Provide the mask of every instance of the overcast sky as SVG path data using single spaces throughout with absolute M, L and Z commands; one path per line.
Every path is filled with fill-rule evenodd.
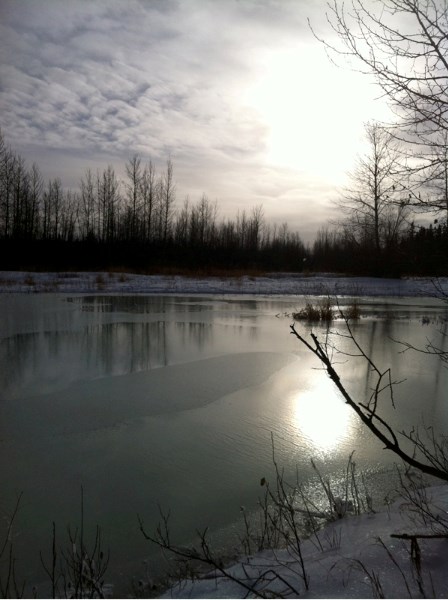
M 331 203 L 361 148 L 364 121 L 385 116 L 383 102 L 375 99 L 379 91 L 362 75 L 333 66 L 309 29 L 307 17 L 320 33 L 329 35 L 325 20 L 325 1 L 317 0 L 0 0 L 0 95 L 1 127 L 6 141 L 30 163 L 36 160 L 45 178 L 60 176 L 65 187 L 77 187 L 86 168 L 101 169 L 112 163 L 120 177 L 124 177 L 124 163 L 136 152 L 146 161 L 150 159 L 161 169 L 171 155 L 176 179 L 179 206 L 187 195 L 194 201 L 204 193 L 212 200 L 218 200 L 221 216 L 235 216 L 237 210 L 262 204 L 268 221 L 287 222 L 308 241 L 332 213 Z

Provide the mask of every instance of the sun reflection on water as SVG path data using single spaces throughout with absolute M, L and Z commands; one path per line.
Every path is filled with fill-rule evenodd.
M 338 395 L 330 379 L 320 372 L 314 381 L 313 386 L 302 391 L 297 391 L 294 397 L 294 413 L 295 423 L 300 433 L 307 441 L 311 442 L 315 449 L 325 454 L 343 445 L 350 431 L 353 414 L 350 408 Z

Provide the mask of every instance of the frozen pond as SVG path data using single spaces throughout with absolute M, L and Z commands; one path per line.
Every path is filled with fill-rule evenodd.
M 108 580 L 114 581 L 119 596 L 128 592 L 132 576 L 141 576 L 143 558 L 157 569 L 156 551 L 143 540 L 138 528 L 137 514 L 142 517 L 148 530 L 156 528 L 159 505 L 171 509 L 173 534 L 186 545 L 196 530 L 209 526 L 215 543 L 224 548 L 240 523 L 240 506 L 254 507 L 260 493 L 259 478 L 272 476 L 271 431 L 274 436 L 277 460 L 289 474 L 297 472 L 312 494 L 316 481 L 309 462 L 313 456 L 323 471 L 338 479 L 352 450 L 359 468 L 365 471 L 379 502 L 391 488 L 394 460 L 361 426 L 333 389 L 329 379 L 290 333 L 291 313 L 304 305 L 304 297 L 193 296 L 18 294 L 0 295 L 0 475 L 2 483 L 1 516 L 9 513 L 20 491 L 24 494 L 15 530 L 17 569 L 32 584 L 44 580 L 39 554 L 50 549 L 52 521 L 57 523 L 60 541 L 65 541 L 66 525 L 78 523 L 81 489 L 83 485 L 87 527 L 100 525 L 111 554 Z M 429 337 L 442 344 L 438 331 L 446 329 L 446 309 L 441 302 L 428 298 L 388 298 L 362 298 L 362 320 L 353 327 L 358 340 L 382 367 L 391 366 L 395 379 L 406 379 L 396 390 L 397 409 L 386 406 L 386 414 L 405 430 L 422 419 L 448 432 L 448 372 L 437 359 L 415 353 L 398 354 L 402 349 L 391 338 L 423 347 Z M 340 358 L 339 372 L 351 391 L 362 400 L 370 386 L 366 366 L 360 360 Z M 334 321 L 330 330 L 343 332 L 343 323 Z M 337 339 L 339 347 L 347 349 L 343 338 Z

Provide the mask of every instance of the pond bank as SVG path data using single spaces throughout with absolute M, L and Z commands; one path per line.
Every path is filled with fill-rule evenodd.
M 15 271 L 0 271 L 0 293 L 24 293 L 49 292 L 72 293 L 129 294 L 170 294 L 174 293 L 191 294 L 245 294 L 268 295 L 333 295 L 356 296 L 434 296 L 437 292 L 436 286 L 448 294 L 448 277 L 440 278 L 436 280 L 429 278 L 410 278 L 396 279 L 365 277 L 350 277 L 324 273 L 311 275 L 291 273 L 272 273 L 257 277 L 252 276 L 228 277 L 196 277 L 157 275 L 147 275 L 107 272 L 76 272 L 42 273 Z

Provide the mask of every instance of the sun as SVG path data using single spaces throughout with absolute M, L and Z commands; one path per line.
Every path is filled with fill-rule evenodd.
M 343 445 L 351 429 L 353 420 L 353 413 L 349 406 L 342 401 L 337 395 L 330 379 L 322 376 L 315 379 L 315 384 L 311 388 L 298 392 L 294 398 L 294 415 L 295 425 L 301 434 L 316 450 L 325 454 Z
M 266 140 L 266 160 L 275 165 L 323 175 L 328 178 L 337 179 L 352 166 L 353 160 L 360 147 L 363 123 L 383 113 L 380 106 L 372 106 L 372 89 L 367 88 L 363 79 L 351 72 L 336 68 L 321 51 L 317 51 L 312 45 L 274 51 L 264 54 L 260 60 L 261 65 L 256 79 L 247 89 L 245 101 L 256 113 L 268 132 Z

